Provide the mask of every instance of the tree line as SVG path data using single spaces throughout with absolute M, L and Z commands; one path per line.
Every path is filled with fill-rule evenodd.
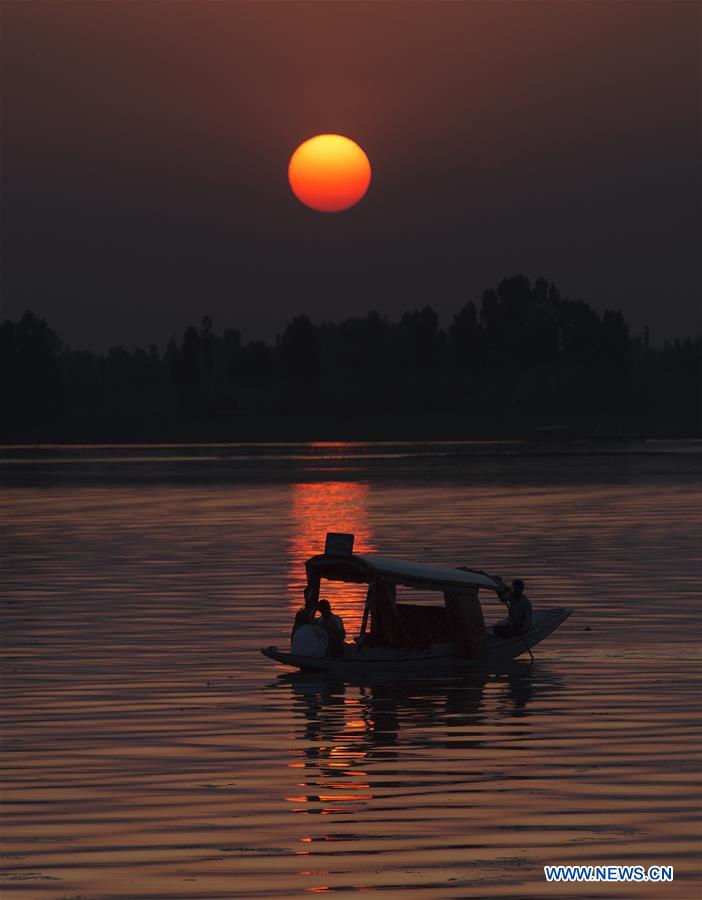
M 5 441 L 87 441 L 397 439 L 582 436 L 632 432 L 653 436 L 700 436 L 701 337 L 678 340 L 655 349 L 645 336 L 633 338 L 620 311 L 598 313 L 585 302 L 562 297 L 554 283 L 514 275 L 462 307 L 444 329 L 431 305 L 406 312 L 395 323 L 376 312 L 335 323 L 314 324 L 305 314 L 294 317 L 273 343 L 243 340 L 239 330 L 228 329 L 219 335 L 207 315 L 160 351 L 156 345 L 131 351 L 117 345 L 104 354 L 69 348 L 48 324 L 28 311 L 17 321 L 6 320 L 0 327 L 0 400 Z

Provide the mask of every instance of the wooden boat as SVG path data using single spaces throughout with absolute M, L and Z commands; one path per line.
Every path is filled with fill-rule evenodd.
M 318 599 L 322 581 L 369 584 L 359 637 L 344 646 L 343 656 L 309 655 L 272 646 L 260 649 L 263 655 L 277 662 L 306 671 L 324 671 L 345 677 L 371 675 L 375 673 L 438 674 L 480 667 L 494 669 L 529 651 L 556 630 L 571 615 L 572 609 L 559 607 L 536 611 L 533 615 L 530 629 L 525 633 L 505 638 L 496 637 L 485 625 L 479 595 L 486 591 L 496 596 L 504 591 L 504 585 L 480 570 L 440 566 L 370 554 L 354 554 L 329 535 L 325 553 L 311 557 L 306 563 L 307 579 L 313 598 Z M 424 602 L 427 594 L 443 596 L 443 604 L 398 603 L 395 595 L 398 585 L 417 591 Z

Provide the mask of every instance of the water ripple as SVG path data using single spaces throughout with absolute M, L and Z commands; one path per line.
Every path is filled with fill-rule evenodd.
M 161 485 L 103 484 L 7 488 L 4 494 L 2 627 L 3 719 L 3 898 L 265 898 L 336 892 L 436 898 L 517 898 L 546 896 L 543 866 L 551 863 L 674 864 L 676 877 L 664 896 L 687 900 L 699 892 L 700 667 L 699 663 L 700 489 L 688 483 L 521 483 L 519 487 L 465 480 L 407 483 L 342 480 Z M 473 564 L 525 579 L 535 605 L 570 605 L 576 613 L 537 653 L 536 665 L 517 661 L 506 673 L 433 680 L 345 682 L 318 676 L 287 674 L 257 654 L 258 645 L 285 642 L 304 576 L 301 565 L 330 522 L 345 521 L 360 535 L 361 548 L 456 564 Z M 349 623 L 358 622 L 358 599 L 352 593 L 332 596 Z M 653 897 L 651 887 L 619 886 L 616 895 Z M 569 896 L 573 890 L 551 886 L 547 896 Z M 578 897 L 606 895 L 594 884 Z

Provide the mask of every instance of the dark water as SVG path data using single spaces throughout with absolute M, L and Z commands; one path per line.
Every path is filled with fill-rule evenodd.
M 2 643 L 3 657 L 3 897 L 251 898 L 345 891 L 389 897 L 698 897 L 701 891 L 699 806 L 700 732 L 701 445 L 647 443 L 630 447 L 483 445 L 316 445 L 185 448 L 63 448 L 4 450 Z M 259 646 L 285 642 L 303 581 L 305 557 L 319 550 L 328 529 L 354 531 L 357 548 L 524 577 L 534 606 L 573 606 L 572 619 L 535 651 L 536 664 L 519 662 L 507 673 L 430 681 L 354 683 L 285 674 L 257 653 Z M 542 866 L 553 863 L 675 865 L 673 884 L 546 885 Z M 358 623 L 361 593 L 350 587 L 328 595 L 351 629 Z

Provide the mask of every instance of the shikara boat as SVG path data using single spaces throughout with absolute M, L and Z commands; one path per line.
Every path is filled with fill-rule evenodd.
M 526 633 L 499 639 L 485 624 L 480 599 L 481 591 L 499 595 L 505 586 L 480 570 L 446 567 L 375 555 L 344 552 L 344 545 L 328 539 L 325 553 L 311 557 L 306 563 L 307 582 L 314 598 L 319 598 L 321 581 L 367 584 L 368 588 L 360 633 L 354 641 L 344 645 L 343 656 L 309 655 L 272 646 L 260 649 L 263 654 L 274 661 L 305 671 L 324 671 L 344 677 L 365 676 L 380 673 L 412 675 L 453 672 L 479 667 L 494 669 L 529 651 L 559 627 L 573 611 L 568 608 L 558 607 L 534 611 L 530 628 Z M 411 589 L 420 603 L 397 602 L 397 586 Z M 434 597 L 444 602 L 427 604 Z

